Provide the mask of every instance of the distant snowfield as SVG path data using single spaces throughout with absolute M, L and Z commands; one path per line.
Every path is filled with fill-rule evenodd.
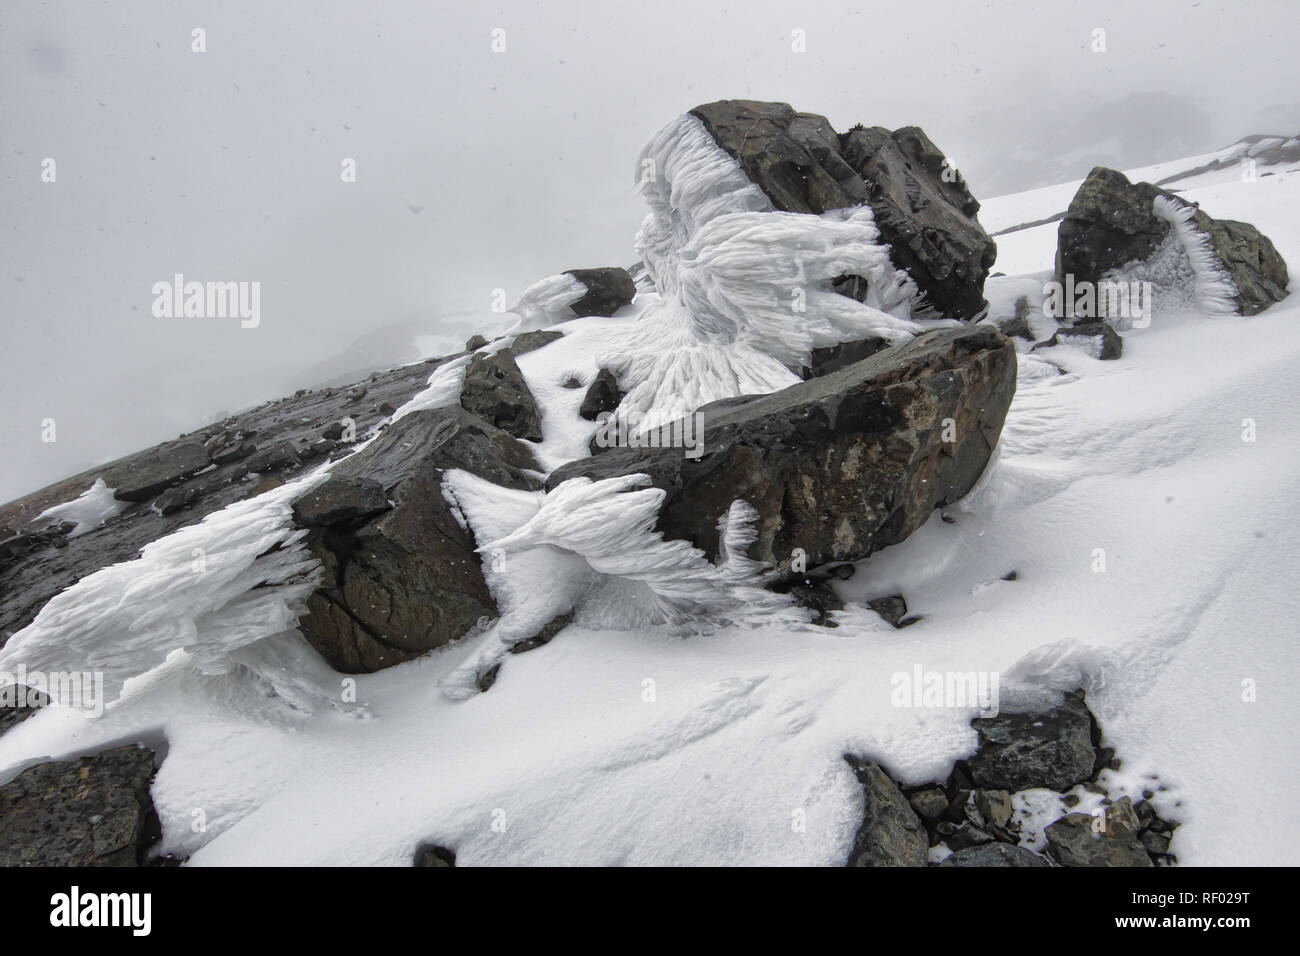
M 1101 363 L 1064 348 L 1021 356 L 1019 384 L 995 462 L 976 491 L 901 544 L 864 561 L 841 592 L 859 601 L 900 591 L 923 621 L 899 632 L 860 606 L 836 615 L 837 629 L 778 622 L 681 638 L 659 630 L 593 631 L 571 625 L 544 648 L 509 658 L 489 693 L 453 702 L 438 683 L 477 650 L 475 638 L 378 674 L 356 677 L 356 702 L 308 711 L 272 706 L 230 676 L 200 676 L 178 653 L 140 680 L 99 720 L 49 709 L 0 737 L 0 780 L 42 759 L 60 759 L 140 738 L 166 750 L 153 792 L 170 853 L 192 855 L 191 865 L 408 865 L 417 844 L 428 839 L 456 849 L 458 865 L 563 864 L 833 865 L 844 862 L 862 810 L 859 788 L 841 755 L 848 751 L 874 758 L 906 783 L 942 778 L 977 742 L 966 711 L 891 707 L 891 675 L 899 671 L 998 671 L 1005 691 L 1082 686 L 1124 766 L 1102 779 L 1114 795 L 1162 787 L 1154 801 L 1162 817 L 1182 822 L 1171 848 L 1183 865 L 1294 865 L 1294 827 L 1278 816 L 1300 786 L 1300 756 L 1292 742 L 1300 701 L 1295 635 L 1300 613 L 1300 422 L 1295 414 L 1295 370 L 1300 360 L 1300 295 L 1253 318 L 1158 315 L 1149 328 L 1124 332 L 1124 358 Z M 590 379 L 604 345 L 645 307 L 648 296 L 618 317 L 564 323 L 565 339 L 519 358 L 543 412 L 545 466 L 580 454 L 590 427 L 575 414 L 583 392 L 560 387 L 571 373 Z M 1270 237 L 1293 268 L 1300 268 L 1300 173 L 1242 183 L 1237 176 L 1186 190 L 1212 216 L 1250 221 Z M 1000 256 L 987 292 L 996 306 L 1034 289 L 1053 262 L 1056 224 L 998 238 Z M 1075 186 L 989 200 L 980 217 L 989 230 L 1062 210 Z M 283 667 L 337 700 L 336 681 L 291 634 L 281 643 Z M 144 611 L 155 598 L 147 589 L 128 597 Z M 1256 702 L 1243 702 L 1243 680 L 1257 683 Z M 1245 419 L 1253 420 L 1258 440 L 1242 441 Z M 1096 549 L 1104 549 L 1106 571 L 1095 572 Z

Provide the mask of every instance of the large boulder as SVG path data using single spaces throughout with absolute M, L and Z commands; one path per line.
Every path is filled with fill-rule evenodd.
M 568 306 L 577 317 L 595 316 L 611 317 L 618 309 L 632 301 L 636 294 L 636 284 L 628 270 L 618 267 L 600 267 L 602 268 L 566 270 L 566 274 L 576 279 L 586 287 L 587 293 Z
M 1092 777 L 1096 762 L 1095 742 L 1099 733 L 1081 691 L 1067 694 L 1060 705 L 1049 709 L 1020 713 L 1008 713 L 972 720 L 972 726 L 979 732 L 979 750 L 968 762 L 967 769 L 975 784 L 982 788 L 1013 792 L 1033 788 L 1046 788 L 1063 792 Z
M 778 210 L 814 214 L 867 203 L 895 266 L 907 271 L 931 307 L 946 316 L 971 319 L 986 309 L 982 285 L 996 257 L 996 244 L 977 222 L 979 203 L 940 151 L 917 126 L 893 130 L 856 126 L 846 134 L 837 133 L 824 116 L 797 112 L 787 104 L 741 100 L 723 100 L 698 107 L 690 112 L 702 122 L 719 147 L 732 156 Z M 843 291 L 860 299 L 862 289 L 851 286 Z
M 808 567 L 831 561 L 854 561 L 903 540 L 927 520 L 934 508 L 963 497 L 980 477 L 998 440 L 1016 382 L 1016 352 L 1010 341 L 989 325 L 979 325 L 928 333 L 837 371 L 770 394 L 713 402 L 696 413 L 703 426 L 703 446 L 694 449 L 623 447 L 563 465 L 548 478 L 548 490 L 575 476 L 596 480 L 641 472 L 666 493 L 657 524 L 666 537 L 684 539 L 716 558 L 719 545 L 718 521 L 737 498 L 747 501 L 758 512 L 757 535 L 748 556 L 788 570 L 798 548 Z
M 517 438 L 540 442 L 542 437 L 540 414 L 533 396 L 511 350 L 503 348 L 492 354 L 475 353 L 466 369 L 459 403 L 468 411 L 494 426 Z
M 397 420 L 366 448 L 335 466 L 327 483 L 295 502 L 298 523 L 311 528 L 307 545 L 322 562 L 322 578 L 298 624 L 309 641 L 338 671 L 369 672 L 403 662 L 462 636 L 482 618 L 497 616 L 497 607 L 486 584 L 473 535 L 442 492 L 443 473 L 459 468 L 493 483 L 513 489 L 537 489 L 538 481 L 527 472 L 539 468 L 527 446 L 457 406 L 413 412 Z
M 863 817 L 855 836 L 847 863 L 851 867 L 918 867 L 926 865 L 928 842 L 925 827 L 895 783 L 878 764 L 849 757 L 849 761 L 862 788 L 864 803 Z
M 1173 227 L 1168 218 L 1158 214 L 1155 201 L 1161 197 L 1181 208 L 1188 204 L 1174 194 L 1147 182 L 1131 183 L 1122 173 L 1101 166 L 1093 169 L 1074 196 L 1058 230 L 1057 280 L 1063 283 L 1071 276 L 1074 283 L 1098 283 L 1115 270 L 1149 260 L 1170 238 Z M 1237 289 L 1233 298 L 1239 315 L 1254 315 L 1286 297 L 1289 279 L 1286 264 L 1270 240 L 1249 223 L 1213 219 L 1197 207 L 1191 213 L 1190 225 L 1207 240 L 1210 254 Z
M 151 823 L 157 825 L 149 790 L 154 771 L 154 756 L 151 750 L 127 746 L 71 761 L 48 762 L 30 768 L 0 789 L 0 866 L 135 866 L 142 862 Z

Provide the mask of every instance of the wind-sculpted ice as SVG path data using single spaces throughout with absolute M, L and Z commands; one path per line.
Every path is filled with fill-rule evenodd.
M 148 673 L 179 651 L 184 654 L 191 669 L 207 676 L 222 675 L 237 666 L 249 669 L 252 658 L 233 661 L 232 654 L 262 640 L 292 630 L 301 605 L 315 585 L 317 564 L 300 541 L 307 532 L 294 529 L 290 516 L 290 501 L 319 481 L 324 476 L 304 478 L 209 515 L 204 520 L 148 544 L 137 559 L 100 569 L 48 601 L 32 623 L 14 635 L 0 652 L 0 672 L 13 672 L 19 664 L 42 673 L 103 672 L 105 696 L 115 700 L 128 680 Z
M 75 499 L 50 507 L 39 514 L 32 523 L 44 521 L 56 523 L 61 522 L 72 522 L 76 525 L 66 537 L 73 538 L 95 529 L 111 518 L 117 515 L 128 506 L 128 502 L 118 501 L 114 496 L 114 489 L 108 487 L 102 478 L 97 478 L 92 486 Z
M 458 699 L 475 694 L 479 676 L 501 660 L 512 645 L 533 636 L 556 617 L 572 611 L 577 625 L 595 629 L 665 627 L 674 633 L 693 633 L 733 624 L 781 623 L 795 628 L 807 622 L 808 612 L 792 605 L 787 597 L 762 587 L 769 568 L 744 556 L 756 533 L 757 512 L 738 499 L 719 523 L 722 539 L 718 564 L 684 540 L 666 540 L 654 528 L 665 492 L 649 487 L 646 475 L 621 476 L 594 482 L 586 478 L 572 478 L 544 496 L 538 505 L 535 494 L 507 491 L 459 470 L 447 474 L 443 486 L 476 531 L 488 583 L 503 613 L 468 660 L 441 682 L 446 695 Z M 522 522 L 507 533 L 495 534 L 513 520 Z
M 470 356 L 462 356 L 438 367 L 430 377 L 424 388 L 396 411 L 390 419 L 394 422 L 415 411 L 435 409 L 458 403 L 463 386 L 465 373 L 470 360 Z
M 580 280 L 566 273 L 544 277 L 526 288 L 519 299 L 507 309 L 518 316 L 517 321 L 508 329 L 506 335 L 543 328 L 576 317 L 569 307 L 587 294 L 588 289 Z
M 1176 237 L 1194 275 L 1193 287 L 1197 303 L 1204 312 L 1216 315 L 1236 315 L 1238 311 L 1235 297 L 1239 293 L 1236 285 L 1219 260 L 1208 237 L 1194 223 L 1196 206 L 1164 196 L 1158 196 L 1152 201 L 1155 214 L 1170 224 L 1172 234 Z
M 1237 287 L 1215 252 L 1209 238 L 1194 224 L 1196 206 L 1165 196 L 1156 196 L 1153 201 L 1153 213 L 1170 226 L 1170 231 L 1146 259 L 1128 263 L 1107 273 L 1101 282 L 1120 289 L 1136 289 L 1141 284 L 1149 284 L 1151 313 L 1171 314 L 1197 311 L 1210 315 L 1238 315 Z M 1131 318 L 1107 319 L 1114 327 L 1122 330 L 1134 326 Z
M 333 462 L 316 471 L 256 497 L 233 504 L 147 545 L 138 558 L 107 567 L 87 576 L 49 601 L 31 624 L 13 636 L 0 652 L 0 672 L 14 672 L 20 663 L 31 673 L 103 672 L 106 697 L 116 699 L 126 683 L 182 656 L 183 669 L 213 679 L 206 684 L 230 699 L 257 700 L 259 687 L 272 689 L 279 703 L 267 699 L 266 714 L 286 704 L 301 711 L 337 702 L 337 687 L 296 629 L 296 619 L 316 583 L 320 564 L 302 544 L 307 532 L 294 527 L 291 502 L 325 479 Z M 437 368 L 422 391 L 395 412 L 394 419 L 417 410 L 456 403 L 468 358 L 462 358 Z
M 911 318 L 918 291 L 910 278 L 892 265 L 867 205 L 831 211 L 818 216 L 775 211 L 770 201 L 726 152 L 717 146 L 699 120 L 686 114 L 659 131 L 641 154 L 642 189 L 650 210 L 637 237 L 637 248 L 662 299 L 651 305 L 600 360 L 617 375 L 626 395 L 616 414 L 636 428 L 647 428 L 678 418 L 711 401 L 786 387 L 800 380 L 793 370 L 808 363 L 811 349 L 876 335 L 898 342 L 923 328 Z M 834 291 L 832 280 L 850 274 L 868 280 L 864 304 Z

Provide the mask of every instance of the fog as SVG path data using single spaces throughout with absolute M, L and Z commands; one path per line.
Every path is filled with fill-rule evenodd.
M 1294 95 L 1295 12 L 1292 3 L 946 3 L 712 2 L 486 4 L 223 2 L 38 3 L 8 0 L 0 8 L 0 310 L 3 395 L 1 501 L 262 401 L 345 374 L 452 350 L 473 332 L 495 333 L 510 321 L 490 308 L 496 288 L 512 298 L 534 279 L 569 268 L 631 263 L 642 206 L 632 187 L 637 150 L 656 128 L 696 104 L 723 98 L 773 99 L 828 116 L 835 126 L 920 124 L 964 172 L 979 197 L 1084 174 L 1094 160 L 1127 166 L 1217 148 L 1253 132 L 1300 132 L 1300 108 Z M 155 318 L 153 286 L 179 273 L 188 280 L 260 282 L 260 323 L 245 329 L 238 318 Z M 1105 30 L 1105 52 L 1093 51 L 1097 28 Z M 355 160 L 356 182 L 343 181 L 347 160 Z M 202 29 L 206 51 L 193 51 L 195 28 Z

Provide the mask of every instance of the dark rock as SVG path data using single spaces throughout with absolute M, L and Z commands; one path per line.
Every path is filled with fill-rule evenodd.
M 470 337 L 465 344 L 465 351 L 472 352 L 478 350 L 488 344 L 488 339 L 481 335 L 477 334 Z
M 189 439 L 171 442 L 135 456 L 109 468 L 103 475 L 106 485 L 114 489 L 114 497 L 119 500 L 133 502 L 147 501 L 169 487 L 180 482 L 209 467 L 208 453 L 201 442 Z
M 397 406 L 391 402 L 383 402 L 376 406 L 376 411 L 385 417 L 390 417 L 397 412 Z
M 552 330 L 535 330 L 518 334 L 510 345 L 510 351 L 516 357 L 543 347 L 564 337 L 564 332 Z
M 856 833 L 847 864 L 852 867 L 925 866 L 927 857 L 928 845 L 925 828 L 893 780 L 875 763 L 846 756 L 863 790 L 864 802 L 864 816 Z
M 1115 360 L 1122 356 L 1122 339 L 1118 332 L 1103 320 L 1077 322 L 1074 326 L 1059 328 L 1049 339 L 1034 346 L 1034 349 L 1054 347 L 1062 343 L 1063 337 L 1073 343 L 1085 345 L 1095 358 L 1102 360 Z
M 1090 778 L 1093 769 L 1092 716 L 1085 704 L 1082 692 L 1067 694 L 1059 707 L 1043 712 L 1004 714 L 989 718 L 977 718 L 971 723 L 979 733 L 979 750 L 967 763 L 971 776 L 979 787 L 1013 792 L 1033 788 L 1046 788 L 1063 792 Z
M 43 692 L 18 684 L 12 684 L 0 687 L 0 737 L 15 726 L 34 715 L 42 708 L 50 704 L 50 697 Z
M 330 423 L 320 430 L 320 436 L 327 440 L 334 441 L 338 440 L 344 435 L 345 427 L 341 421 L 335 421 Z
M 612 412 L 618 407 L 624 396 L 618 384 L 617 378 L 611 370 L 601 368 L 589 386 L 579 410 L 580 417 L 594 422 L 602 412 Z
M 169 515 L 177 511 L 190 507 L 202 497 L 202 489 L 187 484 L 180 486 L 174 487 L 162 493 L 154 500 L 153 505 L 162 515 Z
M 545 645 L 557 634 L 573 621 L 573 614 L 570 612 L 556 617 L 542 628 L 536 635 L 518 642 L 510 647 L 510 653 L 515 654 L 521 654 Z
M 491 425 L 517 438 L 538 442 L 542 440 L 540 415 L 531 392 L 510 350 L 502 349 L 491 355 L 475 353 L 466 369 L 460 400 L 461 406 Z
M 1171 224 L 1154 213 L 1153 202 L 1160 195 L 1182 205 L 1187 204 L 1174 194 L 1148 183 L 1131 183 L 1121 172 L 1096 166 L 1076 192 L 1058 230 L 1057 274 L 1059 282 L 1072 275 L 1075 284 L 1100 281 L 1111 271 L 1137 261 L 1145 261 L 1170 234 Z M 1193 217 L 1193 225 L 1208 238 L 1214 254 L 1237 286 L 1236 306 L 1241 315 L 1253 315 L 1288 296 L 1288 268 L 1270 240 L 1250 224 L 1227 220 L 1214 220 L 1198 208 Z
M 944 816 L 949 806 L 948 796 L 939 787 L 928 787 L 912 794 L 908 799 L 909 804 L 917 815 L 928 825 L 934 825 Z
M 893 595 L 867 601 L 867 606 L 878 613 L 885 621 L 895 627 L 899 627 L 902 620 L 906 617 L 908 608 L 905 600 L 902 595 Z
M 957 867 L 1049 867 L 1050 863 L 1043 857 L 1024 848 L 999 842 L 993 842 L 960 850 L 941 862 L 939 866 Z
M 1167 853 L 1171 842 L 1170 836 L 1151 830 L 1141 832 L 1139 839 L 1144 848 L 1152 855 L 1159 856 Z
M 1011 794 L 1004 790 L 981 789 L 976 794 L 976 806 L 982 818 L 988 825 L 998 828 L 1006 828 L 1010 822 L 1013 812 L 1013 806 Z
M 999 323 L 999 330 L 1009 337 L 1017 337 L 1033 342 L 1034 336 L 1028 321 L 1028 316 L 1031 308 L 1029 298 L 1025 296 L 1021 296 L 1016 300 L 1014 308 L 1014 316 Z
M 780 593 L 789 594 L 795 603 L 814 612 L 813 623 L 823 626 L 838 626 L 829 620 L 830 612 L 841 610 L 846 606 L 825 580 L 816 580 L 804 577 L 773 583 L 772 589 Z
M 494 684 L 501 670 L 501 663 L 497 662 L 476 675 L 476 688 L 480 693 L 484 693 L 491 689 Z
M 249 473 L 267 473 L 295 469 L 303 463 L 295 445 L 291 442 L 280 442 L 263 449 L 247 460 L 246 467 Z
M 1070 867 L 1149 867 L 1154 866 L 1146 849 L 1131 829 L 1108 813 L 1103 821 L 1091 814 L 1071 813 L 1047 827 L 1044 831 L 1051 855 L 1062 865 Z
M 307 545 L 323 563 L 322 584 L 307 600 L 307 612 L 298 623 L 307 639 L 336 669 L 346 672 L 369 672 L 396 664 L 461 637 L 481 619 L 494 617 L 498 610 L 484 580 L 474 538 L 442 494 L 442 479 L 446 469 L 461 469 L 508 488 L 534 490 L 538 483 L 524 472 L 539 467 L 526 446 L 459 407 L 414 412 L 398 420 L 368 446 L 335 467 L 330 479 L 363 478 L 382 487 L 394 507 L 370 518 L 313 530 Z
M 0 866 L 136 866 L 146 850 L 142 840 L 154 811 L 148 788 L 154 772 L 152 751 L 129 745 L 74 761 L 44 763 L 30 768 L 0 789 Z
M 593 316 L 611 317 L 618 309 L 632 301 L 636 293 L 636 285 L 630 273 L 621 267 L 601 267 L 603 268 L 567 270 L 567 274 L 579 280 L 588 290 L 584 296 L 569 306 L 577 317 Z
M 569 375 L 562 384 L 562 387 L 568 390 L 575 390 L 582 387 L 582 381 L 577 377 L 573 375 Z
M 454 851 L 442 846 L 431 844 L 423 844 L 416 849 L 413 865 L 417 867 L 455 867 L 456 856 Z
M 294 502 L 291 509 L 295 520 L 302 527 L 321 527 L 368 517 L 389 508 L 385 487 L 377 481 L 363 477 L 353 477 L 331 474 L 326 481 Z
M 573 477 L 604 478 L 641 472 L 666 493 L 657 527 L 669 539 L 686 539 L 712 557 L 718 556 L 717 521 L 739 497 L 758 511 L 757 536 L 747 555 L 789 572 L 795 549 L 801 549 L 808 566 L 857 560 L 908 537 L 939 506 L 961 498 L 980 476 L 997 441 L 1015 385 L 1016 361 L 1012 343 L 988 325 L 930 332 L 844 369 L 771 394 L 714 403 L 703 408 L 704 446 L 698 459 L 687 458 L 682 448 L 617 448 L 561 466 L 547 479 L 548 490 Z M 944 419 L 952 419 L 951 442 L 944 442 Z
M 943 837 L 943 842 L 955 851 L 972 847 L 993 843 L 994 837 L 970 823 L 957 826 L 950 823 L 939 823 L 936 828 Z
M 358 385 L 348 390 L 346 397 L 349 402 L 355 402 L 360 401 L 365 398 L 368 392 L 366 387 Z
M 802 376 L 805 380 L 828 374 L 869 357 L 889 347 L 889 341 L 880 337 L 871 337 L 864 339 L 851 341 L 828 347 L 813 349 L 811 353 L 810 365 L 802 370 Z
M 986 308 L 982 286 L 996 255 L 996 245 L 976 220 L 979 205 L 960 177 L 919 127 L 906 127 L 895 130 L 859 127 L 838 135 L 823 116 L 795 112 L 788 104 L 726 99 L 692 109 L 721 148 L 736 159 L 748 177 L 761 188 L 779 211 L 815 213 L 868 203 L 895 267 L 907 270 L 930 305 L 945 316 L 973 319 Z

